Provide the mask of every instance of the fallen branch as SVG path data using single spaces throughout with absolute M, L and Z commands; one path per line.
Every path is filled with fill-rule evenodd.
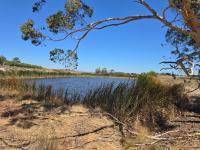
M 168 141 L 180 139 L 182 139 L 186 136 L 182 137 L 162 137 L 162 136 L 172 133 L 178 132 L 181 130 L 175 130 L 171 131 L 168 131 L 161 134 L 159 134 L 152 136 L 148 136 L 146 137 L 152 140 L 154 140 L 154 141 L 150 143 L 138 144 L 138 146 L 141 145 L 139 146 L 146 145 L 152 145 L 161 141 Z M 114 116 L 112 114 L 108 113 L 82 113 L 78 112 L 77 116 L 86 116 L 97 115 L 110 117 L 113 121 L 119 125 L 123 126 L 123 129 L 127 131 L 129 133 L 133 135 L 139 135 L 139 133 L 131 130 L 127 128 L 125 123 L 124 123 Z M 109 125 L 111 126 L 106 126 L 96 129 L 92 131 L 80 134 L 70 136 L 60 137 L 56 139 L 61 139 L 69 137 L 73 137 L 84 136 L 89 134 L 94 133 L 106 128 L 110 127 L 114 127 L 114 125 Z M 198 133 L 195 135 L 199 135 Z M 196 136 L 194 135 L 196 134 L 192 135 L 192 136 Z M 74 111 L 73 113 L 75 113 Z
M 111 114 L 109 113 L 82 113 L 78 112 L 78 115 L 76 114 L 77 115 L 74 114 L 73 116 L 90 116 L 95 115 L 106 116 L 110 118 L 117 124 L 121 126 L 123 126 L 121 127 L 129 133 L 133 135 L 138 135 L 139 133 L 133 131 L 127 128 L 126 129 L 126 124 L 122 122 L 117 118 Z M 120 132 L 124 132 L 122 130 Z M 72 113 L 76 113 L 77 112 L 74 112 Z M 123 134 L 125 133 L 121 133 Z
M 113 124 L 111 125 L 109 125 L 98 128 L 94 130 L 83 133 L 72 135 L 60 137 L 56 137 L 52 139 L 60 139 L 69 138 L 78 137 L 85 136 L 89 134 L 95 133 L 107 128 L 110 128 L 116 126 Z
M 181 130 L 175 130 L 171 131 L 168 131 L 161 134 L 158 134 L 154 136 L 156 138 L 157 136 L 157 138 L 165 135 L 170 133 L 179 132 Z

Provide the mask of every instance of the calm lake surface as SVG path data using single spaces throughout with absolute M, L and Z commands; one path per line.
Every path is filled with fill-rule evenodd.
M 53 89 L 65 88 L 63 89 L 68 90 L 69 93 L 73 94 L 75 93 L 83 95 L 88 91 L 92 89 L 94 89 L 102 85 L 108 84 L 110 83 L 114 83 L 112 84 L 117 85 L 120 83 L 125 83 L 129 82 L 134 81 L 133 79 L 121 78 L 117 78 L 93 77 L 70 77 L 66 78 L 57 78 L 39 79 L 35 79 L 27 81 L 29 82 L 35 82 L 37 86 L 41 85 L 45 85 L 46 86 L 50 85 L 54 88 Z

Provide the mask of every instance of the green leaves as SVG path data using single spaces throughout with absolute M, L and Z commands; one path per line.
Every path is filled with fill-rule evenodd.
M 83 6 L 83 4 L 81 0 L 68 0 L 65 5 L 66 12 L 70 13 L 68 14 L 73 14 L 78 13 L 79 9 L 81 9 Z
M 84 3 L 80 0 L 68 0 L 66 4 L 65 3 L 65 7 L 67 14 L 78 16 L 85 17 L 86 14 L 88 17 L 92 17 L 93 13 L 93 9 Z
M 177 10 L 182 11 L 183 7 L 184 7 L 183 4 L 183 0 L 170 0 L 170 2 L 171 6 L 175 8 Z M 200 8 L 200 1 L 198 0 L 190 0 L 192 8 L 195 13 L 198 13 Z
M 72 30 L 70 29 L 72 29 L 74 25 L 74 21 L 72 17 L 68 16 L 67 16 L 61 11 L 60 11 L 55 14 L 47 18 L 47 21 L 48 27 L 51 32 L 58 33 L 68 29 Z
M 67 0 L 64 6 L 63 10 L 60 10 L 54 14 L 53 14 L 46 18 L 46 20 L 47 26 L 49 31 L 55 34 L 64 33 L 68 34 L 69 33 L 73 31 L 79 27 L 85 25 L 86 23 L 86 17 L 92 17 L 93 13 L 93 9 L 87 5 L 81 0 Z M 61 41 L 65 39 L 66 38 L 64 38 L 60 40 L 55 40 L 48 35 L 48 32 L 45 31 L 45 36 L 41 31 L 43 30 L 39 30 L 34 27 L 35 25 L 34 21 L 30 19 L 21 26 L 22 38 L 22 39 L 26 41 L 30 40 L 32 44 L 37 46 L 41 44 L 44 40 Z M 76 53 L 75 50 L 71 50 L 65 51 L 61 49 L 54 49 L 54 50 L 50 52 L 50 59 L 51 61 L 60 63 L 66 66 L 73 66 L 75 69 L 78 65 L 77 62 L 78 58 Z M 46 0 L 36 0 L 38 1 L 34 4 L 32 8 L 33 12 L 38 12 L 41 8 L 46 2 Z M 42 27 L 42 29 L 47 29 L 44 27 Z
M 29 20 L 21 26 L 22 38 L 23 40 L 28 41 L 26 40 L 31 40 L 32 44 L 36 45 L 37 46 L 41 44 L 42 40 L 46 39 L 45 38 L 42 33 L 34 28 L 34 22 L 33 20 Z
M 46 1 L 47 0 L 39 0 L 38 2 L 34 3 L 33 7 L 32 8 L 33 13 L 34 12 L 38 12 L 40 10 L 42 6 Z
M 77 60 L 78 62 L 78 59 L 77 52 L 72 50 L 65 51 L 62 49 L 55 49 L 51 51 L 50 52 L 50 60 L 56 63 L 61 63 L 59 64 L 66 65 L 64 66 L 69 68 L 70 67 L 74 69 L 77 69 L 78 64 Z
M 79 24 L 84 25 L 86 21 L 85 22 L 85 17 L 88 16 L 88 17 L 92 17 L 93 11 L 94 10 L 85 4 L 80 0 L 68 0 L 65 5 L 65 11 L 59 11 L 56 13 L 52 15 L 47 18 L 47 24 L 50 31 L 54 33 L 57 33 L 74 29 L 76 25 L 77 27 Z
M 65 32 L 68 33 L 68 31 L 71 31 L 77 27 L 75 26 L 83 25 L 86 23 L 85 18 L 86 16 L 91 17 L 92 17 L 93 11 L 93 9 L 87 5 L 85 4 L 80 0 L 68 0 L 65 4 L 65 11 L 59 11 L 55 14 L 48 17 L 47 20 L 47 24 L 50 32 L 56 33 L 57 34 L 61 32 Z M 72 67 L 75 69 L 76 69 L 78 65 L 77 60 L 78 62 L 78 58 L 76 50 L 71 50 L 65 51 L 61 49 L 55 49 L 50 52 L 50 60 L 54 62 L 57 62 L 61 64 L 65 65 L 65 67 Z

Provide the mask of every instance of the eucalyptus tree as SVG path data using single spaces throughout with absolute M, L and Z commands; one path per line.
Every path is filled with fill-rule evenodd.
M 59 62 L 64 64 L 68 64 L 77 67 L 77 58 L 78 60 L 77 51 L 79 46 L 82 40 L 86 38 L 91 31 L 101 30 L 106 28 L 119 26 L 140 20 L 156 20 L 160 22 L 169 29 L 166 34 L 166 40 L 176 48 L 171 52 L 176 56 L 174 61 L 165 61 L 161 63 L 169 64 L 170 68 L 177 69 L 182 69 L 188 77 L 192 74 L 192 70 L 195 68 L 199 71 L 200 49 L 200 0 L 165 0 L 167 5 L 161 11 L 157 11 L 154 6 L 150 4 L 150 0 L 135 0 L 134 2 L 139 5 L 143 6 L 143 9 L 148 11 L 148 13 L 137 15 L 133 15 L 122 17 L 112 17 L 93 22 L 87 22 L 87 18 L 91 18 L 93 16 L 94 10 L 82 0 L 67 0 L 63 8 L 54 14 L 46 18 L 47 28 L 43 27 L 39 29 L 35 26 L 35 22 L 31 19 L 29 20 L 21 26 L 22 36 L 23 40 L 30 40 L 33 44 L 37 46 L 41 44 L 46 40 L 55 41 L 63 41 L 69 38 L 74 38 L 77 42 L 74 48 L 66 51 L 62 49 L 56 48 L 50 51 L 50 60 L 55 62 Z M 48 0 L 38 0 L 33 6 L 33 12 L 39 12 L 42 8 L 44 4 L 48 2 Z M 64 38 L 56 39 L 48 35 L 50 34 L 44 34 L 43 30 L 48 30 L 55 34 L 65 34 Z M 169 12 L 173 12 L 173 16 Z M 122 1 L 125 3 L 127 1 Z

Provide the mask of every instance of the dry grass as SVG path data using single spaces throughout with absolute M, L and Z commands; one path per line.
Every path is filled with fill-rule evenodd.
M 50 132 L 50 133 L 43 131 L 37 136 L 36 143 L 37 143 L 35 147 L 35 150 L 54 150 L 58 149 L 59 145 L 58 147 L 58 143 L 55 139 L 54 141 L 54 137 L 55 131 Z

